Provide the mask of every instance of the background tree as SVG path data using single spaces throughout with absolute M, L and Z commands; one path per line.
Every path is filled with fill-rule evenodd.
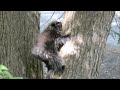
M 9 68 L 11 73 L 16 76 L 20 76 L 24 78 L 43 78 L 42 70 L 42 66 L 40 61 L 32 57 L 31 53 L 31 49 L 35 40 L 35 38 L 39 32 L 39 24 L 40 16 L 38 12 L 34 11 L 0 11 L 0 64 L 2 64 L 8 67 Z
M 64 58 L 65 62 L 66 60 L 67 68 L 65 72 L 62 77 L 62 78 L 73 79 L 88 79 L 97 78 L 99 74 L 99 67 L 101 63 L 105 47 L 107 38 L 109 34 L 110 30 L 111 23 L 115 12 L 113 11 L 67 11 L 65 14 L 65 16 L 63 26 L 64 31 L 66 34 L 70 32 L 71 32 L 72 36 L 70 40 L 63 47 L 60 52 L 60 55 Z

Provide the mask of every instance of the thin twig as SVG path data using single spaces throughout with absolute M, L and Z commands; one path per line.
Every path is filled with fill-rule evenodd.
M 61 17 L 65 14 L 65 10 L 64 12 L 57 20 L 61 18 L 63 18 Z
M 118 22 L 116 18 L 114 17 L 115 20 L 118 28 L 120 29 L 120 27 L 117 22 Z
M 48 18 L 50 19 L 46 21 L 40 28 L 50 21 L 53 16 L 55 13 L 55 11 L 54 11 L 50 18 Z

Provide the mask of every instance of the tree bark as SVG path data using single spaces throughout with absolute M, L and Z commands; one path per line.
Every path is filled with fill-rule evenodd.
M 112 20 L 115 12 L 113 11 L 66 11 L 63 25 L 63 29 L 66 34 L 70 32 L 71 32 L 71 38 L 62 48 L 60 52 L 61 57 L 62 56 L 66 63 L 67 67 L 65 72 L 62 77 L 64 79 L 95 79 L 98 77 L 99 73 L 99 69 L 102 59 L 106 43 L 107 38 L 109 34 Z
M 40 16 L 38 12 L 34 11 L 0 11 L 0 64 L 2 64 L 8 67 L 11 73 L 15 76 L 19 76 L 25 78 L 43 78 L 42 70 L 42 66 L 40 61 L 35 59 L 31 54 L 31 49 L 33 46 L 34 40 L 35 42 L 35 37 L 37 37 L 37 33 L 39 33 L 39 28 L 40 30 L 39 24 Z

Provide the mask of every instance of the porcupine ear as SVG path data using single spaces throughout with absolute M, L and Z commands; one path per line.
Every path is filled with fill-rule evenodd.
M 57 25 L 58 23 L 58 25 L 62 23 L 61 22 L 57 20 L 53 20 L 52 22 L 51 20 L 51 26 L 53 26 L 53 27 Z

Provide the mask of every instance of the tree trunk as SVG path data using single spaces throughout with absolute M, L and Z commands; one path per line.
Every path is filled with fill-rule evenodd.
M 35 40 L 35 38 L 39 32 L 39 23 L 40 17 L 38 12 L 32 11 L 0 11 L 0 64 L 2 64 L 8 67 L 12 75 L 13 74 L 15 76 L 20 76 L 24 78 L 43 78 L 42 70 L 42 66 L 40 61 L 35 59 L 31 54 L 31 49 Z
M 65 72 L 62 77 L 64 79 L 94 79 L 98 77 L 99 73 L 99 67 L 101 63 L 105 47 L 107 38 L 109 34 L 110 30 L 111 23 L 115 12 L 113 11 L 67 11 L 65 14 L 64 22 L 63 25 L 63 29 L 66 34 L 70 32 L 71 32 L 71 36 L 72 34 L 70 41 L 67 42 L 62 48 L 60 52 L 61 57 L 62 56 L 66 63 L 67 67 Z

